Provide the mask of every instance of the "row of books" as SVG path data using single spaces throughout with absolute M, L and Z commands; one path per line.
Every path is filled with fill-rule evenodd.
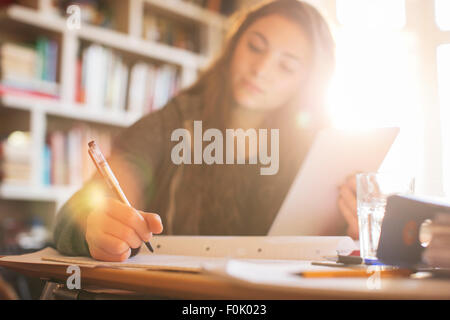
M 71 5 L 77 5 L 80 9 L 80 17 L 81 23 L 86 23 L 103 27 L 112 28 L 114 20 L 113 11 L 111 7 L 111 1 L 105 0 L 61 0 L 57 1 L 58 9 L 61 16 L 67 16 L 67 8 Z
M 4 93 L 18 91 L 25 93 L 52 97 L 56 98 L 58 95 L 57 72 L 58 52 L 58 42 L 45 37 L 39 37 L 34 43 L 26 43 L 4 42 L 0 44 L 0 93 Z
M 76 97 L 76 102 L 84 103 L 92 109 L 96 109 L 105 107 L 113 111 L 124 110 L 126 102 L 126 94 L 128 78 L 128 69 L 122 58 L 111 50 L 98 45 L 90 45 L 82 50 L 81 57 L 77 62 Z
M 42 183 L 47 186 L 54 185 L 62 185 L 81 186 L 83 182 L 90 178 L 95 171 L 95 168 L 87 152 L 87 146 L 90 141 L 96 140 L 101 147 L 102 151 L 106 156 L 110 154 L 112 135 L 111 130 L 95 128 L 85 125 L 79 125 L 68 131 L 54 131 L 47 134 L 46 143 L 43 152 L 43 162 Z M 15 131 L 4 139 L 0 141 L 0 171 L 2 178 L 2 182 L 9 185 L 28 185 L 31 181 L 31 165 L 32 157 L 31 138 L 29 132 Z
M 0 142 L 0 170 L 3 182 L 12 185 L 23 185 L 29 183 L 31 179 L 31 138 L 29 132 L 15 131 L 7 136 L 7 137 Z
M 139 61 L 130 67 L 120 55 L 110 49 L 98 45 L 92 44 L 82 50 L 77 65 L 76 94 L 76 101 L 87 106 L 91 109 L 105 109 L 112 112 L 128 111 L 139 116 L 160 108 L 166 104 L 171 97 L 177 93 L 180 87 L 180 78 L 178 70 L 175 66 L 165 64 L 160 66 Z
M 147 11 L 143 18 L 143 35 L 144 39 L 155 42 L 159 42 L 165 44 L 194 52 L 200 52 L 198 37 L 198 32 L 192 24 L 183 23 L 178 20 L 168 18 L 164 16 L 154 14 L 149 11 Z
M 97 141 L 98 145 L 101 146 L 102 151 L 107 157 L 110 153 L 112 141 L 110 130 L 95 128 L 85 125 L 79 125 L 68 131 L 61 131 L 57 130 L 47 134 L 46 143 L 43 153 L 43 162 L 44 166 L 43 175 L 43 184 L 48 186 L 53 185 L 61 185 L 80 186 L 95 173 L 95 167 L 89 157 L 87 150 L 88 143 L 93 140 Z
M 169 100 L 173 96 L 180 90 L 181 83 L 178 70 L 173 65 L 167 65 L 157 66 L 145 63 L 138 63 L 133 66 L 131 71 L 130 86 L 128 98 L 128 111 L 133 114 L 143 115 L 162 108 Z
M 224 14 L 229 14 L 234 8 L 234 1 L 232 0 L 183 0 L 181 1 L 188 2 L 189 2 L 207 9 L 216 12 Z

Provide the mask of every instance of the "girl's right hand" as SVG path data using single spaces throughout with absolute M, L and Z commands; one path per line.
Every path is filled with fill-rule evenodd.
M 163 228 L 161 218 L 156 214 L 139 211 L 124 204 L 115 199 L 107 198 L 104 204 L 101 208 L 95 210 L 88 215 L 86 227 L 86 240 L 88 244 L 90 253 L 94 259 L 106 261 L 124 261 L 131 255 L 131 248 L 139 248 L 143 241 L 149 241 L 153 233 L 158 234 L 162 232 Z

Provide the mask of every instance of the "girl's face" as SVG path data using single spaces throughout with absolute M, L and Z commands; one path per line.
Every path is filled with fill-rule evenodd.
M 232 92 L 234 99 L 240 107 L 257 110 L 272 110 L 282 106 L 292 99 L 297 97 L 304 87 L 305 81 L 310 69 L 312 58 L 312 47 L 306 34 L 298 24 L 280 15 L 273 14 L 261 18 L 254 22 L 242 35 L 238 41 L 231 61 L 231 74 Z

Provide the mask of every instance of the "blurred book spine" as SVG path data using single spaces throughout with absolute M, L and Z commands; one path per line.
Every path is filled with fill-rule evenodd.
M 0 8 L 14 4 L 16 2 L 20 3 L 21 1 L 25 1 L 23 0 L 0 0 Z
M 92 44 L 83 49 L 77 63 L 76 74 L 76 102 L 85 104 L 91 109 L 100 109 L 104 108 L 111 111 L 124 111 L 126 108 L 126 101 L 128 78 L 128 69 L 120 55 L 116 54 L 111 50 L 95 44 Z
M 176 67 L 167 64 L 158 66 L 142 62 L 135 63 L 131 69 L 130 86 L 128 100 L 129 112 L 134 114 L 143 115 L 162 108 L 180 89 L 180 76 Z
M 200 50 L 197 39 L 198 37 L 198 33 L 195 28 L 190 24 L 183 23 L 178 20 L 172 19 L 164 16 L 156 15 L 148 10 L 145 14 L 143 20 L 143 38 L 149 41 L 162 43 L 171 46 L 195 52 L 199 52 Z
M 8 137 L 0 142 L 2 151 L 1 167 L 0 171 L 3 173 L 3 181 L 5 184 L 16 185 L 24 185 L 29 183 L 31 178 L 31 140 L 29 132 L 16 131 L 11 133 Z
M 27 44 L 22 43 L 6 42 L 0 44 L 0 94 L 4 94 L 8 93 L 15 94 L 20 94 L 52 98 L 58 98 L 59 88 L 57 80 L 58 46 L 57 42 L 44 37 L 39 37 L 35 43 Z
M 47 134 L 46 145 L 43 152 L 44 172 L 42 181 L 44 185 L 58 185 L 62 186 L 66 185 L 79 187 L 95 173 L 95 168 L 89 158 L 87 151 L 87 146 L 90 141 L 95 139 L 101 146 L 102 150 L 107 157 L 110 153 L 112 140 L 110 131 L 106 129 L 101 129 L 92 127 L 85 125 L 79 125 L 68 131 L 56 130 Z
M 80 9 L 81 17 L 81 22 L 84 23 L 100 26 L 108 28 L 114 28 L 114 18 L 113 1 L 109 0 L 60 0 L 58 2 L 60 14 L 62 16 L 66 16 L 67 8 L 71 5 L 77 5 Z
M 122 112 L 126 111 L 137 116 L 141 116 L 164 106 L 180 89 L 181 79 L 179 70 L 174 66 L 166 64 L 159 66 L 145 62 L 136 62 L 131 67 L 113 50 L 94 44 L 88 46 L 82 50 L 76 69 L 76 86 L 75 90 L 76 102 L 83 104 L 91 110 L 97 110 L 115 112 Z
M 188 2 L 204 8 L 214 12 L 220 13 L 226 15 L 230 14 L 235 8 L 235 1 L 233 0 L 181 0 L 184 2 Z

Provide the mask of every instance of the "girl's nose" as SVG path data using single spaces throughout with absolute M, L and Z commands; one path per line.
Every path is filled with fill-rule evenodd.
M 262 55 L 253 61 L 252 70 L 253 75 L 257 78 L 261 78 L 265 79 L 269 76 L 272 65 L 272 58 L 269 54 L 266 54 Z

